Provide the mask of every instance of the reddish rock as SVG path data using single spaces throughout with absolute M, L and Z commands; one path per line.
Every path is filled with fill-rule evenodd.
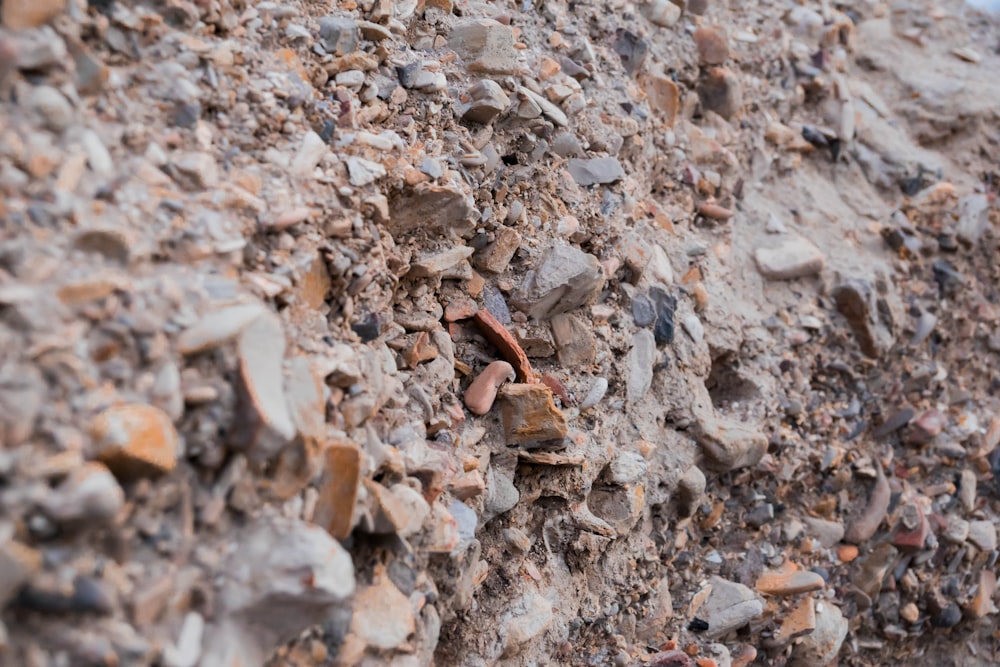
M 467 296 L 463 295 L 451 300 L 444 309 L 444 318 L 446 322 L 455 322 L 473 317 L 479 309 L 475 301 Z
M 474 315 L 474 320 L 486 339 L 497 348 L 503 358 L 512 365 L 517 375 L 517 379 L 522 382 L 531 383 L 535 381 L 533 372 L 530 363 L 526 354 L 510 332 L 487 310 L 480 310 Z
M 900 519 L 893 532 L 891 542 L 895 547 L 905 550 L 914 551 L 922 549 L 930 532 L 930 524 L 923 512 L 917 504 L 912 503 L 903 507 L 900 513 Z

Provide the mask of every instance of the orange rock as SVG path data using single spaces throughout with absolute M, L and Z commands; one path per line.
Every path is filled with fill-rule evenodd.
M 820 575 L 813 572 L 799 570 L 793 563 L 788 563 L 777 570 L 763 572 L 757 582 L 756 587 L 758 591 L 766 595 L 782 596 L 799 594 L 822 589 L 826 583 Z
M 663 119 L 667 127 L 673 127 L 679 111 L 680 99 L 680 89 L 674 81 L 664 74 L 654 74 L 649 77 L 646 87 L 646 92 L 651 106 Z
M 810 633 L 816 628 L 815 600 L 811 597 L 806 597 L 782 622 L 777 637 L 780 641 L 786 643 L 796 637 Z
M 435 359 L 439 353 L 438 349 L 430 342 L 430 338 L 428 332 L 420 332 L 414 336 L 413 342 L 401 353 L 403 358 L 409 368 L 414 368 L 421 363 Z
M 125 404 L 108 408 L 95 418 L 91 426 L 91 431 L 97 456 L 117 477 L 136 477 L 167 473 L 175 469 L 179 452 L 179 437 L 169 416 L 159 408 L 144 404 Z
M 297 293 L 303 304 L 311 308 L 316 309 L 322 306 L 331 288 L 331 280 L 325 260 L 318 251 L 310 260 L 307 268 L 298 282 Z
M 526 354 L 510 332 L 486 309 L 477 311 L 473 318 L 483 334 L 499 351 L 502 357 L 513 366 L 519 381 L 527 383 L 535 382 L 534 374 Z
M 859 552 L 857 547 L 853 545 L 842 545 L 837 549 L 838 559 L 843 563 L 848 563 L 857 558 Z
M 359 448 L 348 440 L 329 445 L 325 453 L 325 470 L 318 497 L 314 521 L 326 529 L 333 537 L 343 540 L 349 536 L 353 525 L 353 516 L 361 475 L 361 457 Z
M 724 221 L 729 219 L 734 216 L 734 211 L 713 203 L 705 202 L 698 207 L 699 214 L 707 218 L 715 220 Z
M 64 11 L 66 4 L 60 0 L 4 0 L 0 10 L 0 18 L 4 27 L 15 30 L 39 27 L 49 22 Z
M 470 318 L 474 316 L 478 310 L 478 306 L 472 298 L 463 295 L 450 301 L 445 308 L 444 317 L 446 322 L 453 322 Z
M 502 400 L 501 412 L 507 443 L 513 444 L 566 438 L 567 433 L 567 423 L 564 416 L 555 406 L 552 391 L 544 384 L 511 384 L 504 387 L 500 393 Z

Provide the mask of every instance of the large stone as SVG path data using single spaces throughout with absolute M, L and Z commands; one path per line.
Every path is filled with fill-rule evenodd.
M 499 84 L 489 79 L 483 79 L 470 87 L 466 94 L 468 101 L 457 104 L 457 110 L 464 120 L 482 124 L 489 124 L 501 113 L 510 106 L 511 101 Z
M 708 583 L 696 596 L 692 604 L 692 614 L 707 623 L 708 627 L 703 634 L 711 639 L 719 638 L 742 627 L 752 620 L 761 616 L 764 608 L 762 601 L 754 592 L 746 586 L 713 576 Z
M 454 27 L 449 35 L 448 46 L 456 52 L 464 60 L 469 71 L 496 74 L 514 74 L 519 70 L 518 53 L 515 47 L 515 40 L 513 28 L 491 19 L 480 18 L 463 20 Z
M 319 33 L 320 43 L 327 52 L 338 56 L 342 56 L 354 52 L 357 48 L 359 40 L 359 27 L 357 22 L 351 18 L 334 16 L 328 16 L 319 20 Z
M 724 472 L 755 465 L 760 461 L 767 449 L 768 440 L 762 433 L 739 422 L 710 415 L 697 420 L 697 438 L 703 454 L 706 466 L 719 472 Z
M 728 40 L 724 30 L 717 26 L 704 26 L 699 28 L 694 32 L 693 37 L 697 48 L 700 65 L 722 65 L 729 57 L 729 51 Z
M 567 433 L 567 423 L 563 414 L 555 405 L 551 389 L 542 384 L 507 384 L 500 390 L 502 418 L 507 444 L 515 444 L 564 439 Z
M 213 629 L 205 633 L 207 642 L 203 665 L 263 664 L 273 647 L 294 637 L 307 628 L 322 622 L 338 607 L 345 604 L 355 589 L 354 569 L 350 554 L 321 527 L 298 520 L 281 517 L 260 518 L 232 539 L 229 556 L 219 571 L 223 582 L 215 606 L 218 621 Z M 233 662 L 240 659 L 252 662 Z
M 354 602 L 354 613 L 350 630 L 367 645 L 382 651 L 386 651 L 399 648 L 416 629 L 415 619 L 410 601 L 396 586 L 389 577 L 383 573 L 375 584 L 366 588 L 357 595 Z
M 66 7 L 66 2 L 62 0 L 5 0 L 0 7 L 0 20 L 5 28 L 17 30 L 39 27 L 51 21 L 62 13 Z
M 654 113 L 664 121 L 670 127 L 674 126 L 680 107 L 680 88 L 670 77 L 661 73 L 649 75 L 646 85 L 646 91 L 650 106 Z
M 815 609 L 815 627 L 812 632 L 802 637 L 798 643 L 794 646 L 789 663 L 789 667 L 824 667 L 832 661 L 839 652 L 848 631 L 848 621 L 843 616 L 839 608 L 828 601 L 816 602 Z
M 812 243 L 806 239 L 793 237 L 786 239 L 776 246 L 756 248 L 755 258 L 759 272 L 766 278 L 773 280 L 789 280 L 816 275 L 824 268 L 824 254 Z
M 609 184 L 625 178 L 625 173 L 619 161 L 612 157 L 600 157 L 587 159 L 571 158 L 567 164 L 567 169 L 578 184 L 584 187 L 597 184 Z
M 739 114 L 743 104 L 742 84 L 736 74 L 723 67 L 715 67 L 705 74 L 699 82 L 698 91 L 699 98 L 704 109 L 716 113 L 727 120 L 731 120 Z
M 42 553 L 19 542 L 10 540 L 0 546 L 0 605 L 5 606 L 30 579 L 42 569 Z
M 557 243 L 548 252 L 539 265 L 530 271 L 512 301 L 515 306 L 536 319 L 544 319 L 572 310 L 593 300 L 604 286 L 605 277 L 603 268 L 597 258 L 565 243 Z
M 493 273 L 501 273 L 506 270 L 511 260 L 521 244 L 521 235 L 511 227 L 501 227 L 496 233 L 495 240 L 477 253 L 473 260 L 474 265 L 481 270 Z
M 390 220 L 388 226 L 392 234 L 405 234 L 419 229 L 428 232 L 453 230 L 460 233 L 471 229 L 474 221 L 479 217 L 468 196 L 451 187 L 422 183 L 415 187 L 393 197 L 389 201 Z
M 159 408 L 144 404 L 125 404 L 107 408 L 94 419 L 91 428 L 96 457 L 102 461 L 119 477 L 129 478 L 167 473 L 175 468 L 180 451 L 179 437 L 169 416 Z
M 325 528 L 333 537 L 343 540 L 349 536 L 353 525 L 353 518 L 361 477 L 361 453 L 359 447 L 348 441 L 330 445 L 325 452 L 325 467 L 314 516 L 314 521 Z
M 518 601 L 514 605 L 512 614 L 505 624 L 501 634 L 505 638 L 504 647 L 504 655 L 509 656 L 518 653 L 530 641 L 541 634 L 551 625 L 554 615 L 551 603 L 543 596 L 532 590 L 527 593 Z

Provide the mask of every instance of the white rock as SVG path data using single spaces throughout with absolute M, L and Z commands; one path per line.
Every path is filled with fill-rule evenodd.
M 347 158 L 347 164 L 349 176 L 351 184 L 358 187 L 370 184 L 385 176 L 387 172 L 381 164 L 355 156 Z
M 609 481 L 614 484 L 623 485 L 630 484 L 638 481 L 644 477 L 648 469 L 648 463 L 639 453 L 626 451 L 619 454 L 609 465 Z
M 290 169 L 292 175 L 303 178 L 312 176 L 314 171 L 327 151 L 327 145 L 317 133 L 310 131 L 305 135 L 295 156 L 292 161 Z
M 789 238 L 772 247 L 759 247 L 755 252 L 755 257 L 759 272 L 766 278 L 773 280 L 790 280 L 818 274 L 824 267 L 824 257 L 822 253 L 814 244 L 803 238 Z
M 642 398 L 650 389 L 653 377 L 653 368 L 656 350 L 656 343 L 652 332 L 646 329 L 637 332 L 633 338 L 633 345 L 627 356 L 626 363 L 627 378 L 626 383 L 626 396 L 630 402 L 635 402 Z
M 365 589 L 356 596 L 354 603 L 354 613 L 351 624 L 351 631 L 369 646 L 384 651 L 392 650 L 402 645 L 415 630 L 415 619 L 410 601 L 392 582 L 388 577 L 383 575 L 376 584 Z
M 537 591 L 531 590 L 526 593 L 514 606 L 513 614 L 507 621 L 501 632 L 506 638 L 504 650 L 504 655 L 509 656 L 518 653 L 529 642 L 544 632 L 551 624 L 554 616 L 551 603 Z
M 236 337 L 266 311 L 263 305 L 254 303 L 231 306 L 209 312 L 197 323 L 183 332 L 178 338 L 177 343 L 178 350 L 185 355 L 198 353 L 218 346 Z

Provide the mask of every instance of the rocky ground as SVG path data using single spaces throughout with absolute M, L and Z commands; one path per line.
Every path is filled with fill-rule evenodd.
M 24 666 L 613 665 L 658 667 L 776 665 L 993 665 L 1000 659 L 996 622 L 1000 451 L 997 226 L 1000 222 L 1000 18 L 954 0 L 488 2 L 417 0 L 318 2 L 1 0 L 0 9 L 0 594 L 4 608 L 0 664 Z

